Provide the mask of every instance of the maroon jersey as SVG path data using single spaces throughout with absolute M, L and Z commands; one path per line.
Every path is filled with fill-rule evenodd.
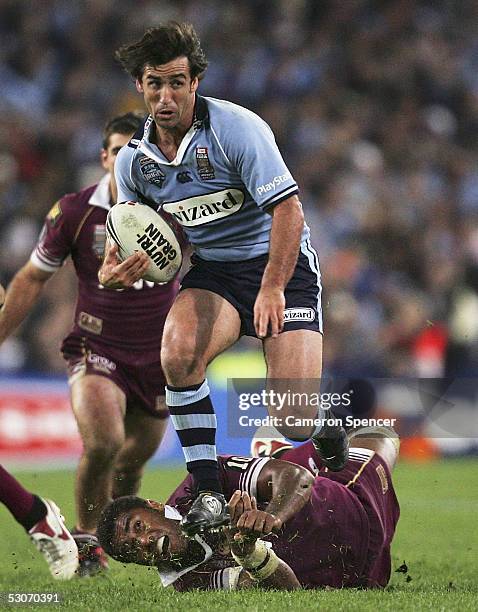
M 165 318 L 179 289 L 179 283 L 177 279 L 165 285 L 157 285 L 140 279 L 133 287 L 122 290 L 107 289 L 99 284 L 97 275 L 103 258 L 105 243 L 105 222 L 110 207 L 109 184 L 109 175 L 105 175 L 99 184 L 85 189 L 75 194 L 64 195 L 52 208 L 46 218 L 42 232 L 31 257 L 32 263 L 45 271 L 54 272 L 61 267 L 66 258 L 71 255 L 78 278 L 78 296 L 72 333 L 76 336 L 87 336 L 108 347 L 111 355 L 126 362 L 132 357 L 137 365 L 159 359 L 160 345 Z
M 390 577 L 390 544 L 398 517 L 398 507 L 388 470 L 382 460 L 376 455 L 364 449 L 351 449 L 351 459 L 343 471 L 338 473 L 320 472 L 314 482 L 310 500 L 295 516 L 285 523 L 278 536 L 268 538 L 278 556 L 289 565 L 304 588 L 336 587 L 385 587 Z M 220 473 L 225 496 L 229 498 L 236 489 L 246 491 L 251 495 L 257 496 L 257 478 L 267 459 L 232 457 L 219 457 Z M 287 460 L 303 465 L 309 469 L 320 468 L 320 460 L 310 442 L 283 455 Z M 192 485 L 189 475 L 170 497 L 167 503 L 183 513 L 189 508 L 184 502 Z M 224 572 L 224 556 L 216 555 L 208 563 L 207 568 L 211 573 L 210 586 L 219 585 Z M 189 587 L 187 574 L 174 584 L 179 591 Z M 388 486 L 384 494 L 385 481 Z M 192 575 L 190 581 L 195 585 Z

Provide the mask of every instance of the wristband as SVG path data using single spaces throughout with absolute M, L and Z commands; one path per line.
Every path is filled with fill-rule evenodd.
M 234 558 L 250 575 L 254 580 L 261 581 L 266 579 L 273 573 L 275 572 L 279 564 L 279 559 L 272 548 L 267 547 L 266 543 L 261 540 L 257 540 L 254 549 L 249 555 L 243 556 L 239 556 L 233 553 L 232 554 Z
M 250 553 L 246 555 L 237 555 L 232 551 L 232 555 L 236 561 L 245 569 L 252 570 L 258 567 L 263 563 L 267 556 L 268 549 L 264 541 L 260 540 L 256 540 L 254 550 Z

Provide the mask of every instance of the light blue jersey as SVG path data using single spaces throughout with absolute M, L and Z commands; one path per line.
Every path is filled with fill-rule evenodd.
M 157 146 L 150 141 L 151 130 L 156 129 L 152 117 L 148 117 L 143 126 L 126 147 L 119 152 L 115 165 L 115 172 L 118 189 L 118 202 L 139 201 L 171 214 L 182 227 L 198 255 L 205 260 L 230 261 L 249 259 L 268 253 L 272 218 L 269 213 L 275 205 L 298 192 L 298 188 L 282 158 L 270 128 L 263 120 L 251 111 L 230 102 L 197 95 L 194 123 L 181 142 L 174 160 L 169 162 Z M 305 226 L 302 237 L 303 246 L 308 239 L 309 229 Z

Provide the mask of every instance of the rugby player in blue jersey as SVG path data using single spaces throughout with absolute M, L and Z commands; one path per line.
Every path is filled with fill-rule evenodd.
M 192 267 L 183 279 L 182 289 L 167 318 L 160 357 L 167 380 L 166 401 L 183 448 L 188 471 L 192 474 L 199 494 L 183 522 L 183 530 L 190 535 L 228 523 L 228 512 L 219 481 L 215 442 L 216 420 L 205 375 L 208 364 L 245 334 L 262 339 L 269 381 L 282 381 L 282 390 L 294 382 L 294 391 L 307 389 L 307 383 L 322 376 L 322 340 L 321 289 L 317 253 L 312 249 L 295 182 L 283 160 L 269 126 L 253 112 L 230 102 L 198 95 L 197 90 L 208 64 L 193 26 L 171 22 L 148 30 L 139 41 L 122 47 L 116 55 L 125 70 L 132 76 L 150 114 L 127 147 L 118 154 L 115 171 L 118 188 L 118 202 L 138 201 L 171 214 L 183 228 L 193 248 Z M 342 427 L 304 425 L 280 430 L 291 439 L 305 439 L 312 436 L 325 465 L 339 471 L 347 460 L 347 439 Z M 109 246 L 99 277 L 107 282 L 132 284 L 146 268 L 147 256 L 137 253 L 131 256 L 138 274 L 126 276 L 114 273 L 118 264 L 116 246 Z M 317 406 L 301 406 L 295 414 L 299 417 L 316 417 Z M 283 416 L 298 408 L 285 406 Z

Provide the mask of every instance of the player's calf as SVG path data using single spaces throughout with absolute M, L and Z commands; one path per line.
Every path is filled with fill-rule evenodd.
M 396 431 L 391 427 L 379 426 L 381 427 L 362 427 L 349 431 L 349 439 L 354 448 L 366 448 L 373 451 L 379 455 L 387 465 L 391 472 L 392 471 L 398 458 L 400 445 L 399 437 Z
M 144 470 L 142 466 L 140 469 L 116 469 L 113 476 L 113 486 L 112 495 L 113 499 L 128 495 L 135 495 L 139 490 Z

